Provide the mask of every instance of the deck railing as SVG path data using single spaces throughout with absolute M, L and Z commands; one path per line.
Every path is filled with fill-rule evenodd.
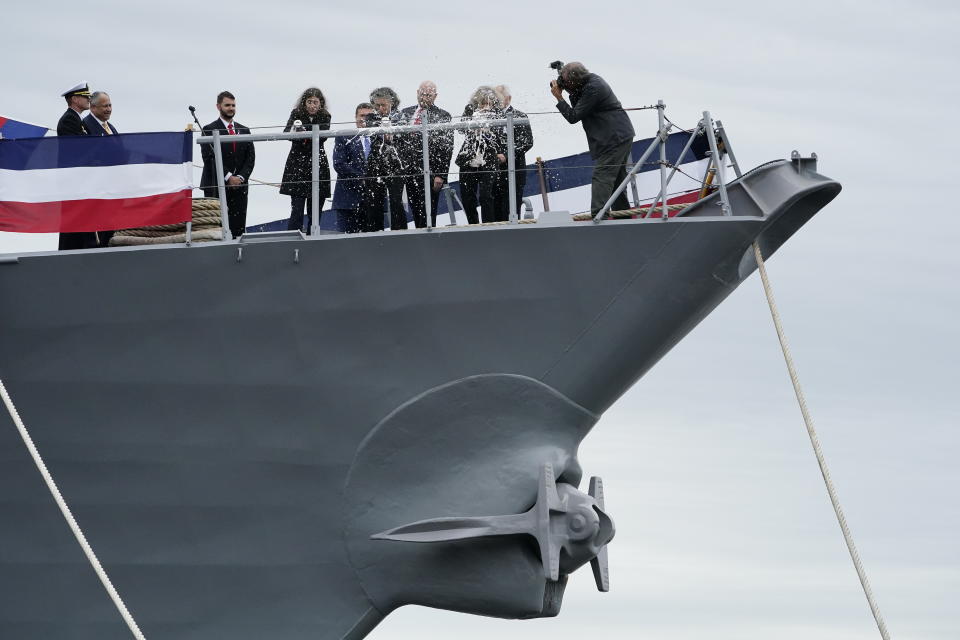
M 726 188 L 727 182 L 725 172 L 727 160 L 723 156 L 727 156 L 738 178 L 742 175 L 721 122 L 713 120 L 709 111 L 702 111 L 702 117 L 692 131 L 686 144 L 668 175 L 667 170 L 670 165 L 666 158 L 666 144 L 669 132 L 675 125 L 667 121 L 665 114 L 665 104 L 661 99 L 656 106 L 658 113 L 658 132 L 639 159 L 632 167 L 623 181 L 593 218 L 596 223 L 600 223 L 611 209 L 615 200 L 624 192 L 628 185 L 632 185 L 635 202 L 638 202 L 635 176 L 643 167 L 654 152 L 659 151 L 660 191 L 649 207 L 652 213 L 656 204 L 661 203 L 661 221 L 669 221 L 667 198 L 667 187 L 677 172 L 678 167 L 698 136 L 706 134 L 708 140 L 710 160 L 701 183 L 706 186 L 710 184 L 708 178 L 713 171 L 718 183 L 722 215 L 728 216 L 732 215 Z
M 427 229 L 432 228 L 432 201 L 428 195 L 431 191 L 428 133 L 442 131 L 464 131 L 478 129 L 506 127 L 507 149 L 506 153 L 509 187 L 509 203 L 516 202 L 516 175 L 514 127 L 529 124 L 529 118 L 517 118 L 509 111 L 504 118 L 496 119 L 477 118 L 430 124 L 425 111 L 421 124 L 385 124 L 373 127 L 320 130 L 315 128 L 310 131 L 294 132 L 244 134 L 225 136 L 215 129 L 210 136 L 202 135 L 195 141 L 199 145 L 209 144 L 213 146 L 224 239 L 233 239 L 229 227 L 221 144 L 227 142 L 222 139 L 228 137 L 230 142 L 256 142 L 312 139 L 312 174 L 311 178 L 312 208 L 311 232 L 315 235 L 319 232 L 320 207 L 319 194 L 319 155 L 321 138 L 415 134 L 420 133 L 421 143 Z M 512 205 L 509 222 L 515 224 L 519 218 Z

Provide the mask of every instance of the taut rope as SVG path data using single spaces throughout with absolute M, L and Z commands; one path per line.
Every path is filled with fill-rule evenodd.
M 805 398 L 783 329 L 762 255 L 758 244 L 754 241 L 753 246 L 754 254 L 759 270 L 763 286 L 786 364 L 814 452 L 834 510 L 865 595 L 883 640 L 889 640 L 889 635 L 875 599 L 838 499 Z
M 5 386 L 0 379 L 0 395 L 30 454 L 33 459 L 56 503 L 82 549 L 114 604 L 117 608 L 136 640 L 146 640 L 143 634 L 112 583 L 82 531 L 40 455 L 38 450 L 9 395 Z

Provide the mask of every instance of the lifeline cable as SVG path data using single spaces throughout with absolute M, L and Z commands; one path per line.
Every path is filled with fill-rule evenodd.
M 29 452 L 69 526 L 111 599 L 120 613 L 136 640 L 145 640 L 145 637 L 110 580 L 108 576 L 75 519 L 39 453 L 28 431 L 10 397 L 2 380 L 0 380 L 0 395 Z
M 805 398 L 783 329 L 758 242 L 753 242 L 753 248 L 755 257 L 768 303 L 787 367 L 813 449 L 834 510 L 848 549 L 870 608 L 883 640 L 891 640 L 874 597 L 836 493 Z

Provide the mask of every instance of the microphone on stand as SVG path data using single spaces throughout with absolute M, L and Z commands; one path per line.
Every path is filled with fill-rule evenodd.
M 196 116 L 195 110 L 196 111 L 195 107 L 189 104 L 188 109 L 197 125 L 199 130 L 202 130 L 202 126 Z

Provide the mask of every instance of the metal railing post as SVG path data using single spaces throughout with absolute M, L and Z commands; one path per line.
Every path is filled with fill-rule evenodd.
M 714 133 L 713 124 L 709 111 L 703 111 L 703 121 L 713 157 L 713 163 L 716 168 L 716 175 L 719 180 L 719 186 L 721 201 L 722 214 L 729 217 L 732 213 L 729 203 L 726 188 L 726 182 L 724 172 L 724 163 L 718 149 L 717 141 Z
M 507 148 L 508 194 L 509 221 L 512 225 L 517 223 L 518 215 L 515 204 L 516 200 L 516 188 L 515 173 L 516 169 L 514 127 L 513 119 L 514 115 L 512 111 L 508 111 L 506 115 L 507 123 Z
M 666 185 L 662 186 L 658 195 L 651 205 L 647 213 L 644 217 L 649 217 L 652 213 L 655 203 L 663 199 L 664 203 L 667 195 L 665 188 L 671 181 L 678 170 L 679 166 L 691 147 L 695 139 L 700 134 L 701 124 L 701 120 L 697 125 L 691 134 L 666 180 Z
M 428 136 L 428 123 L 429 115 L 427 110 L 422 110 L 421 128 L 422 156 L 424 179 L 424 209 L 426 217 L 426 228 L 430 230 L 433 226 L 432 222 L 432 182 L 430 172 L 429 141 Z
M 721 121 L 717 119 L 716 123 L 717 133 L 719 141 L 723 143 L 724 149 L 729 156 L 737 178 L 742 178 L 742 173 Z
M 631 190 L 633 198 L 634 207 L 639 207 L 640 202 L 639 195 L 635 174 L 631 175 Z M 631 150 L 628 156 L 628 165 L 632 167 L 633 163 L 632 144 L 631 145 Z
M 538 177 L 544 211 L 550 211 L 546 179 L 545 176 L 545 167 L 542 158 L 538 156 L 536 160 Z
M 667 221 L 669 217 L 668 212 L 668 206 L 666 202 L 666 189 L 667 185 L 666 172 L 666 147 L 667 139 L 664 131 L 665 121 L 665 105 L 662 100 L 658 100 L 657 106 L 659 131 L 657 135 L 662 137 L 662 143 L 659 148 L 660 164 L 659 170 L 660 172 L 661 194 L 659 200 L 662 204 L 662 221 Z M 656 199 L 651 205 L 651 210 L 657 201 Z
M 220 203 L 223 240 L 227 240 L 234 239 L 230 230 L 228 215 L 229 214 L 225 189 L 223 160 L 220 140 L 221 136 L 219 130 L 214 129 L 212 133 L 213 141 L 213 147 L 217 177 L 218 194 Z
M 311 231 L 318 233 L 322 206 L 319 196 L 319 140 L 332 137 L 370 135 L 375 132 L 365 127 L 321 131 L 312 127 L 311 130 L 270 133 L 239 134 L 232 136 L 230 141 L 237 144 L 262 141 L 295 140 L 311 140 L 315 151 L 312 155 L 311 216 Z M 383 125 L 376 131 L 376 135 L 396 135 L 417 134 L 428 142 L 424 145 L 424 194 L 428 228 L 434 227 L 432 196 L 428 203 L 425 198 L 432 195 L 432 181 L 429 171 L 429 134 L 436 132 L 483 129 L 508 126 L 507 118 L 471 121 L 429 123 L 428 117 L 419 125 Z M 218 173 L 217 184 L 222 216 L 223 239 L 233 239 L 229 226 L 229 214 L 227 202 L 227 186 L 223 177 L 224 172 L 223 157 L 221 148 L 223 136 L 219 130 L 213 130 L 209 136 L 201 136 L 194 142 L 200 146 L 212 144 L 216 169 Z M 402 214 L 390 211 L 390 201 L 388 196 L 385 214 L 385 228 L 389 228 L 392 215 Z M 513 117 L 513 126 L 528 125 L 530 119 Z M 546 205 L 546 190 L 543 198 Z M 516 166 L 513 170 L 515 179 Z
M 651 143 L 644 152 L 641 157 L 635 164 L 626 178 L 613 193 L 605 204 L 593 218 L 594 222 L 599 223 L 610 208 L 615 200 L 625 189 L 629 182 L 631 177 L 636 174 L 650 156 L 659 146 L 663 142 L 659 134 Z M 673 125 L 667 125 L 667 133 L 672 126 Z
M 320 149 L 319 124 L 314 124 L 311 129 L 312 133 L 311 172 L 311 235 L 315 236 L 319 235 L 320 219 L 319 184 L 319 153 Z
M 444 194 L 447 205 L 448 212 L 450 216 L 450 226 L 454 226 L 457 224 L 455 210 L 453 189 L 447 184 L 443 189 Z

